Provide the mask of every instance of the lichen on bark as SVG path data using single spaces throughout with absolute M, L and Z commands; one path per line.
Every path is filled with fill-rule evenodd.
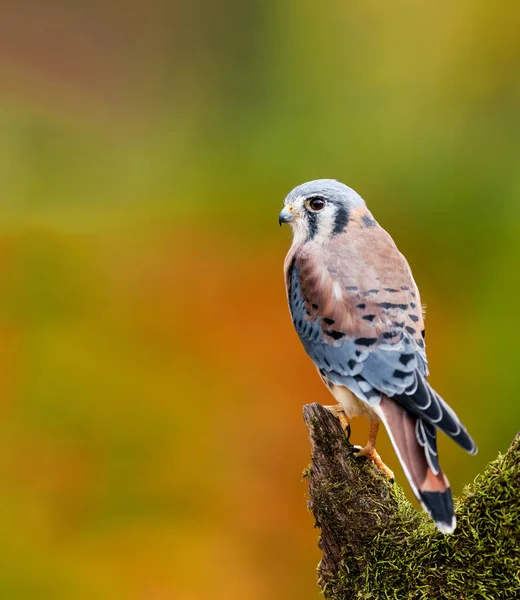
M 318 582 L 326 598 L 332 600 L 430 599 L 441 598 L 448 600 L 475 599 L 520 599 L 520 435 L 515 438 L 508 451 L 489 464 L 455 503 L 458 525 L 454 534 L 445 536 L 438 532 L 427 515 L 410 504 L 399 486 L 391 483 L 371 462 L 356 457 L 336 418 L 319 404 L 304 406 L 304 419 L 308 429 L 312 448 L 312 462 L 304 474 L 309 486 L 309 506 L 321 531 L 319 546 L 324 554 L 318 569 Z

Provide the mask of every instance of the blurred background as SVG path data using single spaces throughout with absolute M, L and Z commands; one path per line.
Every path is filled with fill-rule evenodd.
M 442 438 L 443 462 L 456 494 L 508 444 L 520 426 L 517 299 L 520 250 L 520 5 L 475 0 L 428 2 L 332 2 L 322 9 L 315 2 L 118 0 L 63 1 L 5 0 L 0 10 L 0 329 L 0 399 L 3 417 L 0 422 L 0 599 L 249 600 L 318 599 L 314 570 L 320 557 L 301 475 L 311 454 L 300 412 L 304 403 L 331 401 L 296 337 L 285 304 L 282 263 L 290 242 L 289 229 L 279 230 L 276 219 L 287 191 L 304 180 L 335 177 L 356 188 L 408 258 L 428 309 L 428 348 L 433 384 L 460 414 L 481 448 L 473 458 Z M 406 483 L 385 433 L 379 450 L 402 484 Z M 354 425 L 353 441 L 363 444 L 368 428 L 362 420 Z

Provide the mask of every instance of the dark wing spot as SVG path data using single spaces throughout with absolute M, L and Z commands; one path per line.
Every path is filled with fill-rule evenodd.
M 376 221 L 367 214 L 362 217 L 362 221 L 364 225 L 368 228 L 374 227 L 376 225 Z
M 328 330 L 324 333 L 335 340 L 338 340 L 343 338 L 344 336 L 345 338 L 345 333 L 335 330 Z
M 362 317 L 363 319 L 371 322 L 375 319 L 375 315 L 373 314 L 369 314 L 371 315 L 365 315 Z
M 330 363 L 326 357 L 323 358 L 323 359 L 326 366 L 329 368 L 331 367 Z
M 361 338 L 357 338 L 356 337 L 355 342 L 357 345 L 370 346 L 376 343 L 377 342 L 377 338 L 371 338 L 363 337 Z
M 348 291 L 356 291 L 358 290 L 358 286 L 347 286 L 344 288 Z
M 413 354 L 402 354 L 399 359 L 401 363 L 405 366 L 412 360 L 413 360 L 415 355 Z
M 337 269 L 336 269 L 329 268 L 327 269 L 330 274 L 337 274 Z
M 355 354 L 357 357 L 361 356 L 361 351 L 357 350 L 356 349 Z
M 396 293 L 400 290 L 393 288 L 384 288 L 384 290 L 390 293 Z
M 357 363 L 356 362 L 354 359 L 350 359 L 347 364 L 350 370 L 354 369 Z
M 381 302 L 376 305 L 384 309 L 395 309 L 404 310 L 408 308 L 408 304 L 398 304 L 387 302 Z
M 366 304 L 362 303 L 358 304 L 357 303 L 357 307 L 361 309 L 365 309 L 366 308 Z
M 411 301 L 410 306 L 412 309 L 415 309 L 416 305 L 413 301 L 412 303 Z
M 393 331 L 391 332 L 384 332 L 383 334 L 383 338 L 386 339 L 390 339 L 397 336 L 398 334 L 398 333 Z
M 413 327 L 407 326 L 405 328 L 407 332 L 411 334 L 411 335 L 415 335 L 416 331 Z
M 412 297 L 416 297 L 416 293 L 412 291 L 411 294 Z
M 418 322 L 419 321 L 419 317 L 413 314 L 409 314 L 409 318 L 414 322 Z
M 417 339 L 417 343 L 419 347 L 424 348 L 424 343 L 423 339 L 419 339 L 418 341 Z
M 395 370 L 393 374 L 393 376 L 399 379 L 403 379 L 410 375 L 409 374 L 400 370 Z
M 330 326 L 331 325 L 332 325 L 336 322 L 332 319 L 328 318 L 323 318 L 323 322 Z
M 312 306 L 313 309 L 317 310 L 319 308 L 318 305 L 313 303 Z
M 300 318 L 297 322 L 297 328 L 300 329 L 301 329 L 303 325 L 303 322 Z
M 404 291 L 408 291 L 409 289 L 409 287 L 407 286 L 401 286 L 401 288 L 400 289 Z
M 404 327 L 405 323 L 404 321 L 402 322 L 394 322 L 391 324 L 395 327 L 402 329 Z
M 362 293 L 363 296 L 367 296 L 372 294 L 376 294 L 380 292 L 379 291 L 378 289 L 371 289 Z

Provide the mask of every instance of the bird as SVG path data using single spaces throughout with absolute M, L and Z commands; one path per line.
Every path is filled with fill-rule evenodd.
M 444 433 L 470 454 L 476 454 L 477 447 L 454 411 L 428 383 L 428 364 L 426 355 L 424 317 L 419 291 L 408 263 L 389 234 L 375 219 L 360 195 L 344 184 L 334 179 L 320 179 L 300 184 L 286 196 L 278 224 L 291 224 L 293 240 L 284 263 L 286 294 L 292 321 L 302 344 L 337 403 L 329 408 L 339 419 L 346 434 L 350 437 L 350 419 L 360 416 L 368 418 L 370 427 L 367 445 L 358 449 L 358 455 L 371 459 L 393 482 L 393 474 L 383 462 L 375 448 L 380 422 L 384 425 L 414 494 L 442 534 L 451 534 L 457 526 L 450 484 L 440 466 L 437 445 L 437 430 Z

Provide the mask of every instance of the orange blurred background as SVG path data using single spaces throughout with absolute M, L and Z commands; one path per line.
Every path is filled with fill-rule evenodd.
M 319 177 L 335 177 L 356 188 L 408 258 L 428 309 L 428 348 L 433 384 L 460 414 L 481 449 L 473 458 L 442 438 L 443 463 L 456 493 L 507 445 L 519 428 L 516 303 L 520 252 L 520 78 L 520 6 L 471 0 L 430 4 L 406 1 L 351 3 L 276 2 L 123 0 L 80 2 L 6 0 L 0 9 L 0 165 L 2 186 L 0 296 L 1 360 L 0 503 L 0 599 L 257 600 L 318 599 L 314 570 L 320 557 L 301 474 L 311 454 L 300 412 L 304 403 L 331 401 L 296 337 L 285 304 L 282 267 L 290 232 L 278 228 L 277 219 L 285 194 L 298 183 Z M 379 450 L 404 486 L 405 480 L 384 433 Z M 364 442 L 368 424 L 354 423 L 353 442 Z

